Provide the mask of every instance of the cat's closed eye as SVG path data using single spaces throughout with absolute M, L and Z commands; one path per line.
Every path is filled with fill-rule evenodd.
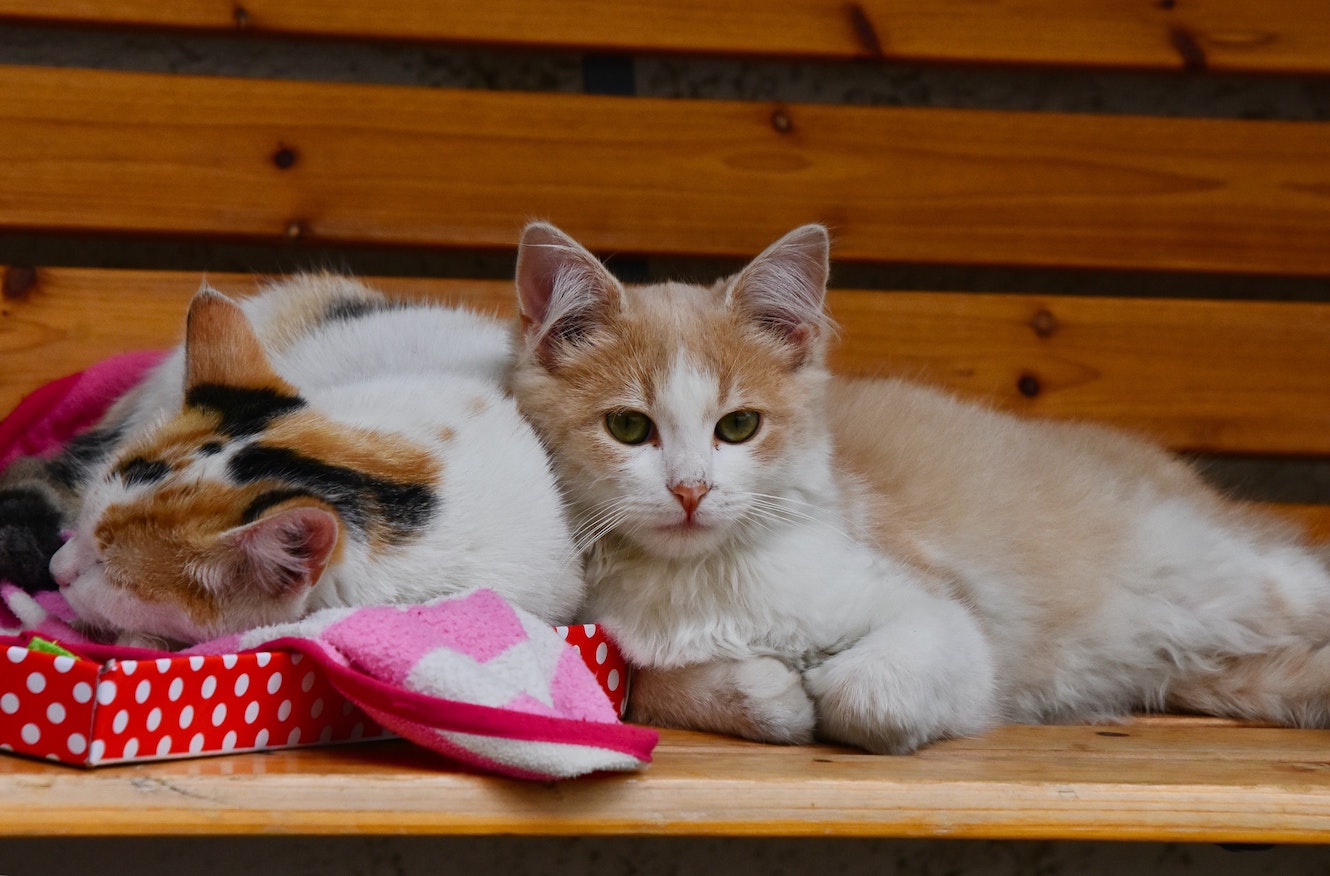
M 655 435 L 655 425 L 647 415 L 636 411 L 615 411 L 606 415 L 605 420 L 606 429 L 617 441 L 629 445 L 637 445 L 647 442 Z
M 160 460 L 150 460 L 140 456 L 132 458 L 124 462 L 115 469 L 113 473 L 120 476 L 126 485 L 132 486 L 153 484 L 162 480 L 171 473 L 170 465 Z
M 750 440 L 757 432 L 761 423 L 761 416 L 758 412 L 750 410 L 736 410 L 725 415 L 717 422 L 714 432 L 716 438 L 726 443 L 738 444 Z

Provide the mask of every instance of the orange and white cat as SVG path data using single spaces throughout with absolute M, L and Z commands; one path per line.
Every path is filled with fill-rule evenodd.
M 423 303 L 394 302 L 350 279 L 311 274 L 279 283 L 240 304 L 208 288 L 198 292 L 189 310 L 185 343 L 107 416 L 103 458 L 87 465 L 73 534 L 51 559 L 50 570 L 74 611 L 89 625 L 116 634 L 122 643 L 181 645 L 298 618 L 318 608 L 421 601 L 466 589 L 485 586 L 554 624 L 571 620 L 582 599 L 581 565 L 546 455 L 500 384 L 510 356 L 510 337 L 503 323 L 462 310 Z
M 516 274 L 522 327 L 512 383 L 519 406 L 549 447 L 587 554 L 588 618 L 604 623 L 637 667 L 631 714 L 639 720 L 796 744 L 823 737 L 880 752 L 907 752 L 934 739 L 977 733 L 1000 722 L 1056 722 L 1108 719 L 1136 709 L 1182 709 L 1308 725 L 1330 724 L 1330 576 L 1319 558 L 1277 526 L 1249 517 L 1162 449 L 1131 436 L 1094 425 L 1023 420 L 899 379 L 848 379 L 831 375 L 824 363 L 832 326 L 824 307 L 829 243 L 822 226 L 803 226 L 779 240 L 736 275 L 711 284 L 623 285 L 574 239 L 539 222 L 524 232 Z

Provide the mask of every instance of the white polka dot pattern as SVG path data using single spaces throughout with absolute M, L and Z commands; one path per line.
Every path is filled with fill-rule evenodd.
M 297 668 L 297 654 L 271 653 L 110 662 L 105 665 L 9 646 L 0 662 L 0 741 L 19 753 L 88 765 L 273 747 L 268 740 L 338 741 L 375 738 L 389 734 L 342 698 L 319 673 Z
M 629 673 L 628 666 L 618 650 L 604 632 L 594 625 L 587 624 L 568 627 L 560 626 L 555 628 L 558 634 L 577 649 L 583 660 L 592 671 L 601 687 L 605 690 L 618 714 L 622 717 L 626 713 Z
M 281 652 L 114 661 L 102 664 L 0 643 L 0 750 L 87 765 L 376 738 L 390 735 L 333 688 L 321 672 L 297 654 Z M 557 627 L 557 632 L 576 649 L 622 715 L 626 699 L 628 669 L 619 653 L 595 626 Z

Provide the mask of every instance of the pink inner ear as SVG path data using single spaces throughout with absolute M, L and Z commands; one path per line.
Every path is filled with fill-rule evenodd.
M 244 553 L 254 583 L 267 593 L 274 595 L 290 594 L 314 586 L 330 560 L 337 543 L 340 527 L 337 517 L 323 508 L 302 506 L 276 511 L 242 528 L 238 533 L 238 546 Z
M 559 229 L 544 223 L 532 223 L 524 232 L 519 251 L 516 275 L 520 310 L 528 342 L 542 359 L 551 360 L 558 346 L 581 335 L 617 308 L 622 290 L 617 281 L 596 257 Z
M 520 311 L 524 321 L 536 327 L 543 326 L 548 320 L 550 307 L 559 275 L 569 263 L 579 260 L 581 253 L 576 242 L 554 226 L 544 223 L 531 223 L 524 231 L 520 242 L 516 272 Z
M 730 293 L 732 302 L 765 329 L 776 332 L 796 348 L 806 352 L 827 323 L 824 302 L 829 266 L 828 238 L 825 229 L 816 225 L 807 225 L 794 230 L 773 244 L 751 262 L 739 275 Z

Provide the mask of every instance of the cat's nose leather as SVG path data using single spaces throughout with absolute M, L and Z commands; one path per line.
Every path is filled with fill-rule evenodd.
M 703 498 L 710 489 L 705 483 L 679 483 L 670 487 L 670 491 L 675 495 L 687 515 L 691 518 Z

